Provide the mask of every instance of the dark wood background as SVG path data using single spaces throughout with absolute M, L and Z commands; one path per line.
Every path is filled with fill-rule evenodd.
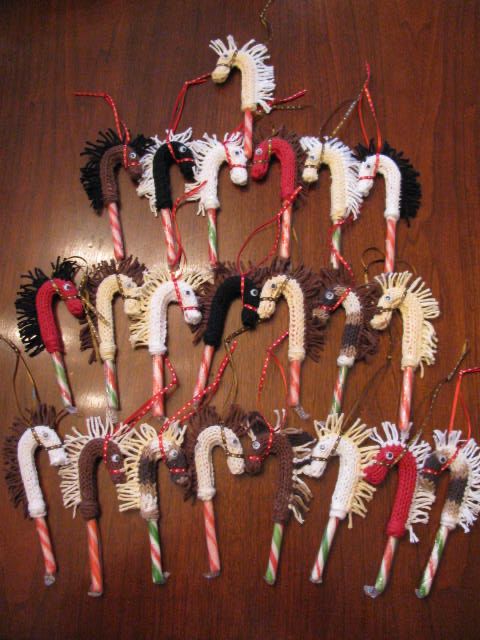
M 274 589 L 263 582 L 272 529 L 271 514 L 277 462 L 271 459 L 263 476 L 254 479 L 230 477 L 222 454 L 215 455 L 218 491 L 215 503 L 223 571 L 220 579 L 205 581 L 206 556 L 201 505 L 183 504 L 183 496 L 160 468 L 161 536 L 165 567 L 173 574 L 164 588 L 151 585 L 146 526 L 137 513 L 118 514 L 115 492 L 104 468 L 99 469 L 106 587 L 103 599 L 87 598 L 88 567 L 85 523 L 62 507 L 57 472 L 42 451 L 38 460 L 60 572 L 53 588 L 43 587 L 43 564 L 33 524 L 11 508 L 3 482 L 0 486 L 2 556 L 0 578 L 0 637 L 50 639 L 161 637 L 170 639 L 325 638 L 478 638 L 478 615 L 480 526 L 467 536 L 459 530 L 450 537 L 433 593 L 427 601 L 418 601 L 413 593 L 432 544 L 446 485 L 445 477 L 429 528 L 419 526 L 420 544 L 401 541 L 389 590 L 375 602 L 363 595 L 363 585 L 374 582 L 383 550 L 385 525 L 396 487 L 395 473 L 378 492 L 365 521 L 355 517 L 354 530 L 340 527 L 323 586 L 315 586 L 307 580 L 326 520 L 338 467 L 333 461 L 321 482 L 310 481 L 315 497 L 305 526 L 292 522 L 286 532 L 278 582 Z M 251 37 L 263 42 L 267 36 L 258 19 L 264 0 L 230 1 L 3 2 L 0 74 L 2 143 L 1 197 L 1 332 L 18 342 L 14 305 L 21 274 L 38 265 L 46 269 L 57 256 L 81 255 L 91 262 L 112 256 L 108 219 L 95 217 L 79 182 L 80 153 L 86 140 L 113 124 L 110 109 L 100 100 L 73 97 L 74 90 L 108 91 L 114 97 L 131 131 L 163 135 L 176 94 L 185 80 L 212 70 L 217 56 L 208 49 L 209 40 L 232 33 L 241 45 Z M 415 382 L 414 415 L 419 422 L 426 411 L 421 399 L 455 361 L 466 337 L 472 342 L 468 365 L 478 364 L 479 285 L 478 93 L 479 2 L 276 0 L 268 11 L 274 34 L 269 46 L 280 97 L 307 87 L 310 108 L 295 112 L 278 112 L 260 124 L 265 132 L 283 123 L 301 134 L 317 135 L 321 125 L 339 103 L 356 95 L 364 77 L 364 60 L 372 65 L 371 87 L 384 137 L 395 147 L 403 149 L 421 173 L 424 204 L 412 228 L 399 225 L 398 254 L 422 275 L 441 303 L 442 316 L 435 324 L 440 339 L 437 363 Z M 221 176 L 220 250 L 222 258 L 233 260 L 246 233 L 279 209 L 279 168 L 274 165 L 265 184 L 250 184 L 244 191 L 232 186 L 225 169 Z M 236 72 L 224 87 L 210 83 L 190 90 L 181 127 L 193 126 L 195 138 L 206 132 L 222 134 L 239 124 L 240 75 Z M 63 421 L 60 432 L 83 426 L 83 417 L 104 412 L 103 372 L 78 351 L 77 323 L 60 304 L 57 311 L 68 350 L 68 368 L 81 416 Z M 330 174 L 325 170 L 295 218 L 294 260 L 318 268 L 326 264 Z M 122 173 L 122 216 L 128 250 L 152 266 L 165 257 L 161 225 Z M 284 303 L 274 320 L 242 338 L 235 359 L 241 382 L 237 401 L 252 410 L 265 347 L 286 327 L 287 313 Z M 303 373 L 303 405 L 319 420 L 328 413 L 336 371 L 335 360 L 344 319 L 340 313 L 334 319 L 320 364 L 306 363 Z M 125 416 L 150 394 L 150 359 L 146 351 L 131 352 L 124 316 L 118 312 L 119 378 Z M 167 403 L 172 411 L 190 398 L 202 347 L 192 348 L 190 333 L 177 308 L 170 308 L 170 353 L 182 385 Z M 384 244 L 384 186 L 379 180 L 357 223 L 345 232 L 345 253 L 360 276 L 360 255 L 367 246 Z M 401 377 L 399 366 L 401 322 L 395 319 L 395 365 L 362 408 L 362 418 L 372 425 L 396 419 Z M 178 213 L 190 262 L 206 261 L 206 223 L 190 204 Z M 16 412 L 11 383 L 13 355 L 4 348 L 0 349 L 2 430 L 5 434 Z M 45 353 L 31 361 L 44 400 L 59 404 L 51 362 Z M 346 407 L 350 407 L 368 377 L 383 362 L 381 354 L 374 363 L 357 365 L 348 382 Z M 446 427 L 454 389 L 443 390 L 427 430 Z M 271 370 L 265 397 L 268 411 L 283 403 L 278 374 Z M 478 381 L 470 378 L 465 385 L 475 431 L 478 438 Z M 342 132 L 343 140 L 353 147 L 361 138 L 356 116 Z M 250 258 L 262 256 L 273 235 L 267 233 L 250 245 Z M 29 404 L 30 388 L 22 375 L 19 390 L 23 404 Z M 214 403 L 221 409 L 230 383 L 227 377 Z M 239 326 L 237 304 L 229 317 L 227 331 Z M 177 170 L 172 178 L 176 195 L 183 189 Z M 285 346 L 279 356 L 286 362 Z

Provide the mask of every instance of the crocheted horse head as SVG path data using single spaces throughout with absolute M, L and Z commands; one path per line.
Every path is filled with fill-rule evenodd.
M 380 435 L 375 427 L 372 433 L 372 439 L 381 447 L 373 461 L 365 468 L 365 480 L 371 484 L 378 485 L 383 481 L 390 470 L 397 465 L 399 473 L 399 479 L 394 504 L 386 530 L 387 535 L 399 538 L 403 537 L 408 529 L 410 533 L 410 542 L 419 541 L 413 531 L 413 525 L 417 523 L 426 523 L 433 499 L 430 492 L 426 491 L 419 479 L 419 475 L 423 467 L 431 448 L 427 442 L 423 441 L 418 442 L 418 438 L 408 443 L 408 435 L 406 431 L 399 432 L 394 424 L 387 422 L 382 423 L 384 434 Z
M 411 367 L 415 370 L 419 367 L 423 377 L 423 363 L 430 365 L 434 363 L 437 346 L 437 336 L 434 328 L 429 320 L 438 317 L 440 312 L 438 303 L 421 278 L 417 278 L 409 285 L 412 274 L 408 272 L 383 274 L 375 278 L 382 288 L 382 294 L 378 302 L 378 313 L 371 319 L 371 325 L 374 329 L 383 330 L 389 325 L 394 310 L 398 309 L 402 315 L 403 325 L 402 350 L 402 368 Z
M 350 148 L 336 138 L 324 138 L 322 142 L 317 137 L 305 136 L 300 139 L 300 143 L 307 156 L 302 174 L 304 182 L 311 183 L 315 182 L 319 179 L 318 169 L 324 164 L 329 167 L 331 175 L 331 203 L 330 216 L 332 223 L 337 223 L 352 215 L 355 220 L 360 212 L 360 207 L 363 199 L 358 189 L 358 175 L 359 163 Z
M 364 480 L 364 472 L 378 451 L 378 446 L 364 444 L 373 431 L 358 419 L 348 428 L 343 432 L 344 415 L 330 414 L 325 422 L 314 421 L 314 426 L 318 438 L 306 463 L 301 468 L 301 472 L 308 476 L 318 478 L 322 476 L 330 459 L 336 455 L 340 460 L 340 465 L 336 486 L 331 500 L 329 517 L 344 519 L 354 513 L 364 517 L 367 511 L 367 504 L 373 497 L 375 490 L 369 483 Z
M 218 198 L 218 176 L 221 165 L 226 162 L 229 168 L 231 181 L 238 186 L 245 186 L 248 180 L 247 161 L 243 148 L 243 137 L 241 133 L 231 134 L 225 134 L 223 141 L 218 140 L 216 135 L 210 136 L 206 132 L 202 139 L 193 141 L 190 146 L 195 161 L 194 182 L 186 186 L 186 193 L 193 189 L 199 188 L 202 183 L 207 182 L 204 186 L 186 200 L 199 202 L 197 214 L 205 215 L 207 210 L 220 208 L 220 202 Z
M 124 165 L 125 139 L 121 140 L 116 132 L 109 128 L 106 132 L 99 132 L 99 137 L 95 143 L 87 142 L 85 149 L 80 155 L 88 157 L 88 162 L 81 170 L 81 181 L 93 208 L 97 213 L 101 213 L 102 209 L 111 203 L 120 203 L 120 197 L 117 176 L 118 169 Z M 133 180 L 137 180 L 141 177 L 142 169 L 139 161 L 153 142 L 141 134 L 128 143 L 126 150 L 127 167 L 125 167 L 128 174 Z
M 257 180 L 262 180 L 267 174 L 272 158 L 276 157 L 280 163 L 281 167 L 281 199 L 282 203 L 291 198 L 296 188 L 302 184 L 302 179 L 301 168 L 305 155 L 302 149 L 298 136 L 292 132 L 287 132 L 283 127 L 269 138 L 263 140 L 256 145 L 254 153 L 251 174 L 252 179 Z
M 323 323 L 327 324 L 332 313 L 342 306 L 346 316 L 340 351 L 337 361 L 338 366 L 345 366 L 352 367 L 354 363 L 377 353 L 379 344 L 378 333 L 369 323 L 376 312 L 380 291 L 378 285 L 371 283 L 358 286 L 353 283 L 347 272 L 343 269 L 322 269 L 319 274 L 322 285 L 320 296 L 320 305 L 313 310 L 313 315 Z
M 177 134 L 167 130 L 167 138 L 162 140 L 156 136 L 152 138 L 152 144 L 141 160 L 142 168 L 142 177 L 136 191 L 140 197 L 147 197 L 151 210 L 156 216 L 161 209 L 172 209 L 173 205 L 169 171 L 171 166 L 177 163 L 184 178 L 189 181 L 194 181 L 194 160 L 192 150 L 187 144 L 191 140 L 192 131 L 190 127 L 184 132 Z
M 35 453 L 38 448 L 42 448 L 47 451 L 51 465 L 56 466 L 67 464 L 67 455 L 56 430 L 57 413 L 54 407 L 41 404 L 36 411 L 29 412 L 28 421 L 16 417 L 11 429 L 4 442 L 3 451 L 5 478 L 10 498 L 14 506 L 23 505 L 25 515 L 34 518 L 44 517 L 47 511 L 35 463 Z
M 237 67 L 241 72 L 242 76 L 241 99 L 241 111 L 255 111 L 259 106 L 268 114 L 271 109 L 271 104 L 275 87 L 274 68 L 265 64 L 269 57 L 268 50 L 263 44 L 257 43 L 253 40 L 249 41 L 239 49 L 232 35 L 228 35 L 226 44 L 219 39 L 210 42 L 210 47 L 219 57 L 212 73 L 212 80 L 216 83 L 222 83 L 226 81 L 232 68 Z
M 62 260 L 58 257 L 56 263 L 51 264 L 52 270 L 49 277 L 41 269 L 37 268 L 22 277 L 28 281 L 20 286 L 15 304 L 17 311 L 18 325 L 21 339 L 29 356 L 34 356 L 46 349 L 48 353 L 65 353 L 62 338 L 56 323 L 52 305 L 53 299 L 57 296 L 63 300 L 71 314 L 77 318 L 82 318 L 84 312 L 83 305 L 73 280 L 75 274 L 78 269 L 77 262 L 70 260 Z
M 92 349 L 89 359 L 90 363 L 96 360 L 96 356 L 93 341 L 92 332 L 98 334 L 98 344 L 100 355 L 103 361 L 114 359 L 116 351 L 113 310 L 113 299 L 119 293 L 123 299 L 125 313 L 129 316 L 138 311 L 139 303 L 140 288 L 143 283 L 143 274 L 146 268 L 144 264 L 139 262 L 137 258 L 130 256 L 119 262 L 111 261 L 104 261 L 94 266 L 89 274 L 84 291 L 90 303 L 96 310 L 88 324 L 81 329 L 80 334 L 81 350 Z
M 397 151 L 385 141 L 379 153 L 377 172 L 384 176 L 385 182 L 386 200 L 384 214 L 385 218 L 404 219 L 408 223 L 411 218 L 415 218 L 421 202 L 421 188 L 418 178 L 420 174 L 416 171 L 408 159 L 404 157 L 402 151 Z M 357 189 L 363 198 L 367 197 L 373 186 L 375 177 L 374 173 L 377 160 L 375 143 L 372 139 L 368 148 L 360 144 L 356 147 L 356 155 L 361 164 L 358 170 L 358 180 Z

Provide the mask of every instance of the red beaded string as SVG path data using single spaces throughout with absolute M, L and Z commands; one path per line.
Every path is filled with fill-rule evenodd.
M 352 290 L 349 286 L 345 291 L 339 298 L 335 305 L 331 306 L 324 304 L 319 306 L 320 309 L 333 313 L 343 303 Z

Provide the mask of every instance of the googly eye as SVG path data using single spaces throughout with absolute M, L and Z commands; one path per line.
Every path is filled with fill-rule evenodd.
M 259 441 L 258 440 L 254 440 L 252 443 L 252 447 L 254 450 L 258 450 L 259 449 L 261 445 Z
M 48 431 L 42 431 L 41 435 L 44 439 L 48 439 L 49 437 L 49 435 Z
M 321 444 L 320 446 L 319 444 L 319 449 L 323 451 L 327 448 L 326 447 L 325 444 Z
M 258 289 L 255 288 L 250 290 L 250 294 L 252 297 L 256 297 L 260 294 L 259 293 Z
M 391 301 L 391 296 L 389 295 L 385 295 L 385 300 L 387 301 Z
M 334 292 L 330 291 L 327 291 L 325 294 L 325 299 L 329 301 L 332 301 L 335 297 L 335 296 Z
M 262 155 L 263 152 L 261 148 L 257 148 L 255 152 L 255 155 L 259 156 Z
M 112 454 L 111 459 L 112 462 L 116 463 L 120 462 L 120 458 L 121 459 L 119 454 L 115 453 L 116 454 Z
M 234 155 L 239 156 L 240 156 L 240 149 L 239 151 L 238 149 L 234 151 Z
M 447 459 L 446 456 L 442 455 L 443 456 L 439 456 L 439 461 L 442 465 L 446 463 Z
M 73 285 L 70 284 L 70 283 L 66 283 L 63 285 L 63 289 L 66 291 L 74 290 L 73 289 Z
M 178 456 L 178 451 L 174 449 L 172 449 L 168 454 L 168 458 L 172 460 L 172 459 L 176 459 Z
M 313 153 L 309 155 L 309 159 L 311 160 L 315 160 L 315 156 Z
M 237 437 L 233 436 L 229 439 L 229 443 L 233 445 L 238 445 L 239 443 L 239 441 Z
M 181 145 L 179 146 L 179 150 L 181 153 L 185 153 L 187 151 L 187 147 L 185 145 Z
M 387 452 L 385 455 L 386 459 L 389 460 L 393 460 L 394 456 L 393 452 Z
M 271 286 L 272 289 L 276 289 L 277 287 L 278 286 L 274 283 L 272 283 Z
M 137 154 L 134 152 L 130 152 L 128 157 L 131 159 L 133 159 L 137 158 Z

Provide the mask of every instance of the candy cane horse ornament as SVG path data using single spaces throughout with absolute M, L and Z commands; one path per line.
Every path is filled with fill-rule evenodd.
M 73 427 L 73 434 L 67 434 L 65 438 L 65 447 L 69 461 L 67 465 L 61 468 L 60 473 L 62 480 L 60 486 L 62 492 L 64 506 L 68 508 L 72 507 L 74 516 L 78 507 L 87 524 L 91 583 L 88 595 L 93 596 L 100 596 L 103 592 L 103 576 L 100 546 L 100 538 L 97 520 L 100 515 L 100 509 L 95 475 L 98 461 L 103 459 L 113 483 L 118 484 L 125 481 L 123 462 L 122 440 L 128 431 L 128 426 L 115 430 L 111 420 L 108 417 L 104 423 L 99 416 L 86 419 L 87 433 L 83 434 Z
M 421 202 L 421 187 L 418 181 L 419 174 L 404 155 L 402 151 L 398 152 L 385 141 L 377 160 L 376 145 L 372 140 L 368 148 L 360 144 L 356 148 L 357 156 L 361 163 L 358 172 L 358 184 L 357 189 L 363 198 L 367 197 L 373 186 L 373 184 L 377 173 L 384 176 L 386 197 L 384 216 L 387 223 L 385 273 L 393 272 L 395 265 L 395 241 L 397 221 L 402 218 L 409 224 L 410 219 L 415 218 Z
M 340 224 L 352 216 L 355 221 L 359 217 L 362 198 L 357 186 L 359 163 L 350 148 L 336 138 L 324 138 L 322 142 L 319 138 L 306 136 L 301 138 L 300 142 L 307 155 L 302 176 L 305 183 L 312 183 L 317 181 L 319 177 L 318 170 L 322 164 L 328 165 L 331 175 L 331 202 L 330 217 L 332 224 L 336 226 L 333 233 L 332 242 L 334 249 L 331 253 L 330 260 L 334 268 L 339 268 L 338 254 L 341 247 L 341 228 Z
M 220 202 L 218 198 L 218 174 L 223 163 L 227 163 L 230 170 L 230 178 L 233 183 L 239 186 L 247 185 L 248 175 L 246 167 L 247 161 L 243 148 L 243 137 L 241 133 L 231 134 L 225 134 L 223 142 L 218 140 L 214 134 L 211 138 L 206 132 L 202 139 L 193 141 L 190 146 L 193 153 L 195 164 L 194 176 L 196 180 L 193 184 L 186 186 L 186 194 L 192 189 L 199 189 L 202 184 L 205 184 L 201 189 L 187 199 L 200 202 L 196 215 L 207 213 L 208 227 L 209 253 L 209 261 L 212 266 L 216 265 L 218 261 L 217 234 L 216 219 L 217 211 L 220 207 Z
M 243 474 L 245 470 L 245 464 L 242 446 L 234 428 L 229 428 L 230 419 L 227 415 L 224 423 L 213 407 L 206 406 L 190 419 L 190 425 L 187 431 L 186 444 L 185 448 L 190 478 L 190 482 L 187 490 L 186 497 L 195 496 L 203 502 L 206 539 L 209 562 L 209 572 L 203 575 L 208 578 L 214 578 L 220 574 L 221 568 L 216 531 L 213 501 L 216 492 L 212 453 L 216 447 L 221 447 L 227 458 L 227 465 L 230 472 L 235 475 Z
M 244 113 L 244 147 L 247 160 L 252 157 L 253 114 L 259 107 L 266 113 L 270 112 L 275 88 L 274 67 L 265 65 L 265 60 L 269 59 L 268 49 L 264 45 L 251 40 L 239 49 L 233 37 L 229 34 L 226 45 L 219 39 L 210 42 L 210 47 L 219 57 L 212 75 L 212 80 L 218 84 L 226 81 L 232 68 L 236 67 L 240 70 L 242 78 L 241 95 L 241 109 Z
M 122 448 L 126 454 L 124 462 L 126 482 L 117 486 L 120 512 L 139 508 L 141 517 L 146 520 L 148 526 L 150 546 L 152 581 L 156 584 L 164 584 L 169 574 L 164 571 L 162 567 L 159 528 L 160 511 L 158 499 L 157 478 L 157 463 L 163 461 L 169 470 L 171 479 L 180 486 L 185 486 L 189 481 L 186 457 L 182 447 L 186 427 L 180 429 L 179 422 L 173 422 L 168 427 L 160 439 L 155 428 L 147 424 L 142 424 L 138 430 L 131 431 L 122 442 Z
M 79 266 L 73 261 L 58 258 L 55 264 L 51 263 L 52 269 L 51 275 L 47 276 L 42 270 L 38 268 L 21 277 L 29 281 L 21 285 L 15 305 L 17 310 L 18 326 L 21 339 L 29 355 L 33 357 L 45 349 L 52 356 L 57 380 L 63 403 L 67 410 L 72 412 L 76 410 L 73 403 L 72 395 L 63 361 L 64 347 L 61 335 L 57 326 L 53 310 L 53 299 L 58 296 L 64 301 L 68 309 L 73 316 L 80 319 L 84 314 L 84 308 L 73 280 L 75 274 Z
M 191 127 L 182 133 L 176 134 L 169 130 L 166 131 L 166 139 L 162 140 L 156 136 L 152 138 L 153 142 L 141 160 L 143 173 L 142 178 L 137 188 L 137 192 L 140 197 L 146 197 L 149 201 L 151 211 L 157 216 L 160 211 L 164 231 L 167 251 L 167 260 L 170 267 L 175 267 L 178 260 L 177 251 L 172 220 L 172 211 L 173 203 L 170 180 L 170 167 L 174 164 L 178 165 L 183 176 L 188 181 L 194 181 L 194 160 L 192 151 L 187 144 L 191 140 L 192 131 Z
M 317 362 L 323 342 L 323 325 L 313 314 L 313 310 L 318 306 L 318 296 L 321 284 L 318 276 L 304 266 L 291 270 L 289 262 L 275 260 L 270 270 L 271 277 L 266 281 L 261 290 L 258 314 L 261 320 L 270 318 L 274 313 L 279 300 L 282 295 L 287 302 L 289 310 L 289 334 L 288 357 L 290 364 L 289 405 L 294 408 L 302 419 L 309 418 L 300 403 L 300 375 L 301 365 L 307 355 Z
M 117 348 L 115 334 L 113 307 L 113 301 L 118 293 L 123 299 L 125 312 L 129 317 L 137 310 L 140 287 L 143 283 L 143 274 L 146 268 L 144 264 L 140 264 L 138 260 L 131 256 L 119 262 L 104 261 L 93 267 L 87 279 L 86 290 L 90 304 L 96 309 L 94 315 L 82 329 L 80 333 L 81 350 L 92 349 L 90 362 L 94 361 L 96 357 L 94 343 L 98 338 L 98 349 L 104 368 L 107 401 L 109 408 L 115 410 L 119 409 L 119 397 L 115 366 Z
M 441 431 L 434 431 L 435 450 L 426 460 L 420 475 L 420 481 L 425 491 L 431 492 L 433 502 L 440 474 L 447 468 L 450 472 L 450 479 L 445 503 L 440 518 L 440 525 L 436 535 L 433 549 L 416 594 L 420 598 L 425 598 L 429 594 L 449 533 L 461 526 L 467 534 L 477 519 L 480 512 L 480 448 L 473 438 L 461 441 L 462 433 L 456 430 L 448 431 Z
M 89 157 L 87 164 L 81 169 L 81 182 L 91 203 L 92 208 L 100 214 L 104 208 L 108 211 L 113 241 L 115 260 L 122 260 L 125 256 L 124 243 L 119 214 L 120 195 L 117 174 L 119 167 L 123 166 L 132 180 L 137 181 L 141 178 L 142 169 L 139 161 L 151 144 L 151 140 L 140 135 L 127 143 L 125 136 L 121 139 L 118 134 L 109 128 L 106 132 L 99 132 L 99 137 L 95 143 L 87 142 L 85 149 L 80 155 Z
M 174 274 L 166 267 L 157 267 L 145 273 L 143 286 L 141 290 L 138 311 L 131 315 L 130 338 L 133 347 L 147 346 L 153 360 L 153 389 L 154 395 L 164 387 L 163 363 L 167 352 L 167 313 L 169 304 L 176 303 L 181 307 L 185 322 L 194 326 L 198 325 L 202 318 L 198 299 L 195 293 L 211 278 L 209 270 L 193 266 L 184 268 L 181 272 Z M 164 415 L 164 404 L 163 397 L 153 405 L 153 415 Z
M 318 439 L 312 448 L 310 458 L 300 467 L 301 473 L 310 477 L 319 478 L 323 475 L 329 460 L 336 455 L 340 461 L 338 477 L 330 505 L 329 518 L 310 578 L 313 583 L 322 583 L 326 563 L 338 524 L 348 516 L 350 528 L 352 513 L 365 517 L 368 503 L 373 497 L 375 488 L 364 480 L 364 471 L 378 450 L 379 447 L 364 443 L 372 431 L 358 419 L 342 433 L 344 415 L 330 414 L 325 422 L 314 421 L 314 425 Z
M 417 538 L 413 531 L 413 524 L 428 522 L 428 515 L 433 499 L 432 493 L 425 489 L 420 479 L 420 474 L 431 448 L 426 441 L 418 441 L 418 437 L 414 438 L 412 442 L 408 442 L 408 432 L 399 430 L 392 424 L 388 422 L 382 423 L 384 435 L 379 434 L 374 428 L 371 438 L 381 447 L 372 462 L 365 470 L 365 480 L 373 485 L 379 485 L 394 466 L 398 467 L 399 478 L 393 508 L 385 530 L 388 538 L 380 570 L 374 586 L 364 586 L 364 592 L 374 599 L 386 589 L 391 571 L 394 555 L 400 539 L 409 531 L 410 542 L 418 542 Z
M 282 128 L 277 134 L 258 144 L 255 149 L 251 174 L 252 180 L 262 180 L 267 174 L 272 157 L 276 157 L 279 161 L 281 166 L 281 199 L 284 210 L 282 221 L 279 251 L 280 258 L 289 258 L 290 254 L 292 215 L 292 206 L 291 201 L 295 191 L 301 183 L 301 166 L 303 162 L 304 155 L 299 139 L 296 134 L 287 132 Z
M 39 537 L 45 565 L 44 583 L 47 587 L 55 583 L 55 576 L 57 568 L 46 519 L 47 509 L 41 488 L 35 463 L 35 453 L 38 448 L 44 448 L 48 453 L 50 464 L 54 466 L 67 464 L 67 457 L 61 441 L 55 430 L 57 416 L 54 407 L 39 405 L 38 409 L 29 413 L 27 422 L 17 417 L 14 422 L 10 433 L 6 436 L 3 447 L 5 478 L 12 503 L 15 507 L 21 504 L 24 508 L 25 516 L 34 519 Z

